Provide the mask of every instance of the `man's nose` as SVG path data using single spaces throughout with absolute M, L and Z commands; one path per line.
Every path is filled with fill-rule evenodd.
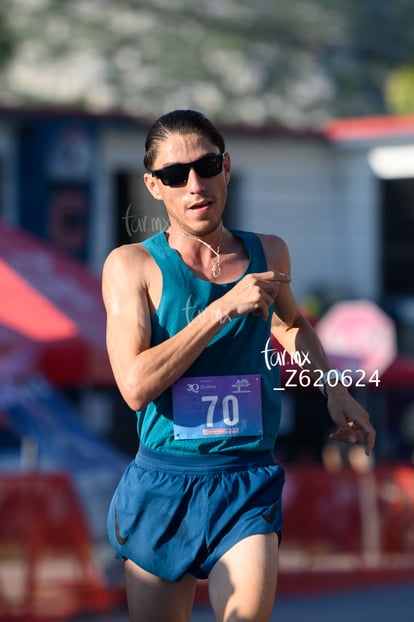
M 192 192 L 196 192 L 201 188 L 205 188 L 205 186 L 203 178 L 199 176 L 193 168 L 191 168 L 189 172 L 187 181 L 187 185 L 190 189 Z

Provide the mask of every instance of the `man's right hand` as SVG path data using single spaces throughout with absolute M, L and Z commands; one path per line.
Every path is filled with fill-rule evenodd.
M 243 278 L 228 292 L 223 297 L 216 301 L 217 305 L 220 305 L 220 311 L 223 317 L 227 316 L 231 318 L 240 317 L 247 314 L 252 313 L 256 315 L 262 315 L 265 321 L 268 319 L 270 306 L 273 304 L 279 290 L 280 285 L 291 281 L 290 276 L 280 272 L 269 271 L 260 273 L 250 273 Z

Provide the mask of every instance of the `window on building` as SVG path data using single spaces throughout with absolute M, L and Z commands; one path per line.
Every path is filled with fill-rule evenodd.
M 116 202 L 116 218 L 115 229 L 117 233 L 117 245 L 135 242 L 140 242 L 164 229 L 168 226 L 168 221 L 163 203 L 154 199 L 145 187 L 140 172 L 121 171 L 115 174 Z
M 382 288 L 384 296 L 414 296 L 414 283 L 413 279 L 414 269 L 414 177 L 402 179 L 384 179 L 380 181 L 381 186 L 382 208 Z

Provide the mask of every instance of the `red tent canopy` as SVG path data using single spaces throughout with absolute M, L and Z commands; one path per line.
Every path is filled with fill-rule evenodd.
M 0 222 L 0 377 L 23 377 L 40 371 L 53 383 L 64 387 L 84 383 L 94 385 L 105 385 L 113 382 L 105 345 L 105 312 L 102 300 L 100 279 L 89 271 L 82 263 L 64 256 L 34 237 Z

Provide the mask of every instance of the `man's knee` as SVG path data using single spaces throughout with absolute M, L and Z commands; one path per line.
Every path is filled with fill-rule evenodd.
M 254 535 L 239 542 L 223 556 L 215 566 L 209 576 L 209 584 L 210 600 L 218 620 L 225 622 L 235 621 L 239 620 L 257 622 L 268 622 L 273 606 L 276 589 L 278 562 L 278 539 L 275 533 Z

